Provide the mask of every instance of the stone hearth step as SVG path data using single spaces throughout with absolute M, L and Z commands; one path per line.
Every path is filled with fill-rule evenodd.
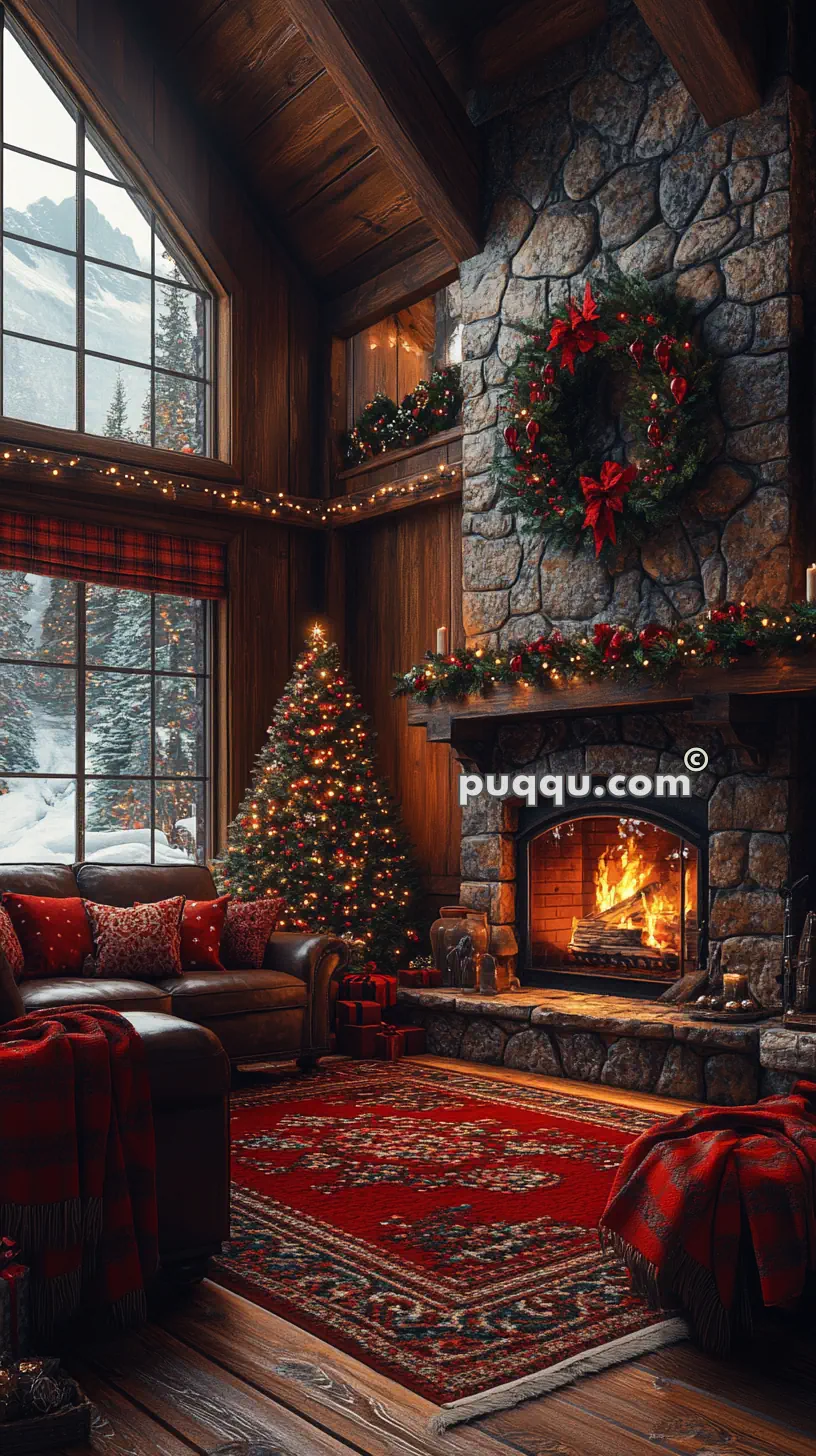
M 452 988 L 399 988 L 400 1020 L 421 1022 L 426 1028 L 429 1054 L 503 1065 L 523 1070 L 682 1099 L 724 1105 L 755 1102 L 759 1096 L 788 1089 L 797 1076 L 816 1073 L 816 1034 L 785 1031 L 778 1019 L 744 1026 L 694 1021 L 684 1009 L 631 998 L 534 987 L 491 997 Z

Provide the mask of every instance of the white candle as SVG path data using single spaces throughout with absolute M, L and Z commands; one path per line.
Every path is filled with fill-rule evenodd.
M 436 638 L 436 652 L 440 655 L 447 655 L 448 651 L 448 639 L 449 635 L 447 626 L 442 626 L 437 629 Z M 816 592 L 816 567 L 814 567 L 814 589 Z
M 806 579 L 806 597 L 807 603 L 811 604 L 816 603 L 816 562 L 807 568 Z

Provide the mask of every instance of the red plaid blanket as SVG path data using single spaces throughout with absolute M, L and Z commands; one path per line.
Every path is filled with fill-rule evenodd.
M 752 1250 L 764 1305 L 786 1307 L 802 1296 L 808 1273 L 816 1268 L 816 1084 L 799 1082 L 789 1095 L 767 1098 L 750 1107 L 698 1109 L 681 1115 L 641 1136 L 628 1150 L 619 1169 L 600 1223 L 601 1243 L 613 1245 L 630 1270 L 635 1288 L 657 1306 L 685 1308 L 705 1349 L 724 1354 L 738 1330 L 750 1328 L 749 1282 Z
M 106 1308 L 119 1323 L 145 1315 L 145 1283 L 156 1270 L 158 1258 L 154 1136 L 148 1075 L 140 1037 L 126 1020 L 106 1007 L 34 1011 L 0 1028 L 0 1230 L 18 1241 L 32 1275 L 32 1319 L 38 1337 L 48 1339 L 51 1331 L 78 1312 Z

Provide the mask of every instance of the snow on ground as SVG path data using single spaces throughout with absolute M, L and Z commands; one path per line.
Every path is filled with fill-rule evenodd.
M 75 784 L 66 780 L 7 779 L 8 794 L 0 794 L 0 862 L 11 863 L 73 863 L 76 858 L 75 827 Z M 115 829 L 108 831 L 90 831 L 86 833 L 85 859 L 96 861 L 141 864 L 150 864 L 150 831 L 146 829 Z M 181 848 L 171 845 L 162 831 L 157 830 L 155 836 L 155 862 L 161 864 L 190 862 L 191 856 Z M 195 843 L 195 820 L 185 820 L 181 826 L 190 832 Z

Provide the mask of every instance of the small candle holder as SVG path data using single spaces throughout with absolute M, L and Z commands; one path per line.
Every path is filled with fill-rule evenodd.
M 722 974 L 722 994 L 702 994 L 690 1009 L 694 1019 L 728 1022 L 755 1021 L 767 1018 L 773 1013 L 760 1006 L 750 990 L 747 977 L 744 973 L 727 973 Z

